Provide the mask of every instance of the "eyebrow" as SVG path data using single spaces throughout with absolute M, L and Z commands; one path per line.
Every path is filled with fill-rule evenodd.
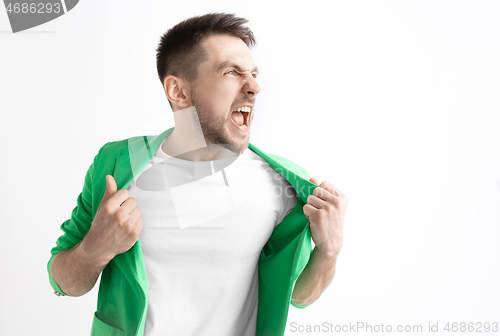
M 237 69 L 238 71 L 243 72 L 244 70 L 238 65 L 235 62 L 231 61 L 224 61 L 217 67 L 216 71 L 220 71 L 222 69 L 226 67 L 233 67 Z M 252 71 L 252 72 L 259 73 L 258 67 L 256 65 Z

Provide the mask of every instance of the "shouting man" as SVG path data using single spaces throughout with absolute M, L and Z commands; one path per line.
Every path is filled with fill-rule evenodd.
M 255 44 L 254 34 L 244 25 L 248 21 L 232 14 L 213 13 L 184 20 L 162 36 L 157 49 L 157 66 L 159 77 L 174 114 L 175 126 L 156 136 L 140 136 L 107 143 L 99 150 L 85 177 L 85 184 L 70 218 L 60 226 L 64 233 L 57 241 L 48 264 L 50 282 L 57 295 L 80 296 L 91 290 L 101 274 L 97 306 L 90 335 L 184 335 L 188 336 L 209 335 L 226 336 L 283 335 L 290 304 L 298 308 L 304 308 L 317 300 L 333 279 L 337 257 L 341 249 L 344 217 L 348 201 L 346 195 L 330 183 L 312 178 L 306 170 L 286 158 L 265 152 L 249 142 L 256 98 L 261 89 L 257 82 L 258 72 L 249 48 Z

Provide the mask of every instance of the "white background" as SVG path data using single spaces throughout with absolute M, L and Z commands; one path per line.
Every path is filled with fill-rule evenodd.
M 55 297 L 49 284 L 46 266 L 63 222 L 68 219 L 82 189 L 85 173 L 102 144 L 140 134 L 157 134 L 173 126 L 173 116 L 156 73 L 155 48 L 162 33 L 183 19 L 213 11 L 231 12 L 247 18 L 259 44 L 252 51 L 261 72 L 259 82 L 262 88 L 257 101 L 250 141 L 263 150 L 290 158 L 322 181 L 327 180 L 347 194 L 350 200 L 346 215 L 344 242 L 333 282 L 318 301 L 303 311 L 290 306 L 286 335 L 295 335 L 290 323 L 305 326 L 326 322 L 340 325 L 365 321 L 373 325 L 422 324 L 425 332 L 429 322 L 443 327 L 446 322 L 500 322 L 499 224 L 500 220 L 500 96 L 500 1 L 320 1 L 286 2 L 257 1 L 236 3 L 232 1 L 143 1 L 139 2 L 82 0 L 74 9 L 58 19 L 23 32 L 12 34 L 5 10 L 0 10 L 0 70 L 1 222 L 0 335 L 88 335 L 96 306 L 97 286 L 83 298 Z M 333 334 L 321 331 L 307 335 Z

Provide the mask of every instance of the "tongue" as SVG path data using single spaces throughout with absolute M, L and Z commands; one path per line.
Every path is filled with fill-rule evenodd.
M 236 112 L 232 112 L 231 118 L 238 126 L 242 126 L 244 121 L 244 117 L 242 113 L 240 112 L 234 111 Z

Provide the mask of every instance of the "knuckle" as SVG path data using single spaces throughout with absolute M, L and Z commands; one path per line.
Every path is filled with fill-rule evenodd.
M 119 191 L 125 196 L 128 198 L 130 194 L 128 190 L 126 189 L 120 189 Z
M 132 233 L 133 229 L 130 224 L 129 222 L 123 222 L 121 225 L 121 231 L 124 236 L 130 236 Z
M 134 223 L 133 227 L 132 225 L 131 227 L 129 233 L 130 231 L 131 236 L 135 239 L 140 235 L 141 231 L 141 227 L 140 227 Z
M 128 222 L 127 220 L 125 224 L 126 226 L 127 232 L 134 234 L 135 234 L 135 224 L 132 220 L 128 220 Z
M 128 213 L 127 215 L 126 210 L 122 209 L 118 211 L 117 210 L 116 216 L 120 223 L 124 223 L 126 222 L 128 218 Z
M 103 209 L 101 210 L 107 213 L 111 213 L 113 208 L 113 206 L 111 202 L 108 201 L 104 203 L 101 209 Z
M 333 214 L 334 210 L 334 208 L 331 204 L 327 204 L 325 207 L 326 213 L 329 215 Z

